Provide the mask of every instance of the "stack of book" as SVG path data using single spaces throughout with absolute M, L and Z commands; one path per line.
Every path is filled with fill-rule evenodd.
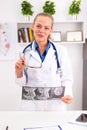
M 34 40 L 34 36 L 33 31 L 31 28 L 21 28 L 19 29 L 18 30 L 18 42 L 21 43 L 32 42 Z

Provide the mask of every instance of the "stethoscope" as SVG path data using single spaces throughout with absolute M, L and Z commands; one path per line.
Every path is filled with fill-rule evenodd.
M 55 51 L 55 55 L 57 64 L 57 69 L 56 73 L 58 73 L 62 70 L 61 69 L 58 56 L 57 50 L 55 46 L 52 42 L 50 42 L 52 46 Z M 31 43 L 25 47 L 23 51 L 23 54 L 25 54 L 26 50 L 30 47 L 31 50 L 32 48 L 32 43 Z

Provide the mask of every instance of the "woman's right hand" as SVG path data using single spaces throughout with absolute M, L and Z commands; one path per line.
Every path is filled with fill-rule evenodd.
M 17 76 L 17 78 L 21 78 L 23 75 L 23 71 L 25 67 L 25 57 L 20 58 L 16 63 L 15 66 L 15 72 Z

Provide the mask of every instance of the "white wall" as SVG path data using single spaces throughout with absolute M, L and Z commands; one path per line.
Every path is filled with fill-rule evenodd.
M 16 84 L 15 83 L 15 71 L 14 69 L 15 65 L 16 57 L 21 46 L 16 43 L 15 42 L 16 48 L 15 50 L 14 50 L 16 54 L 15 59 L 10 61 L 0 61 L 0 110 L 19 110 L 21 93 L 21 88 Z M 83 54 L 82 50 L 83 45 L 81 44 L 73 44 L 75 45 L 69 44 L 71 45 L 65 45 L 69 54 L 73 70 L 74 79 L 73 90 L 74 99 L 72 104 L 68 106 L 68 109 L 73 110 L 80 110 L 82 107 L 82 81 L 83 67 L 82 54 Z M 25 20 L 21 13 L 20 9 L 21 9 L 20 5 L 22 0 L 0 0 L 0 21 L 11 22 L 17 22 Z M 55 21 L 61 20 L 72 20 L 72 17 L 67 14 L 69 5 L 72 0 L 62 0 L 56 1 L 58 0 L 53 0 L 56 4 L 56 13 L 54 16 Z M 34 10 L 35 12 L 33 16 L 35 16 L 37 13 L 42 11 L 42 5 L 43 5 L 45 0 L 37 0 L 39 1 L 33 0 L 29 0 L 33 5 L 34 6 Z M 82 4 L 81 6 L 82 10 L 79 16 L 78 17 L 79 20 L 84 20 L 85 22 L 87 21 L 86 18 L 87 12 L 86 7 L 87 9 L 87 4 L 86 0 L 82 0 Z M 33 19 L 33 17 L 31 17 L 31 22 Z M 85 30 L 86 31 L 87 33 L 87 30 Z

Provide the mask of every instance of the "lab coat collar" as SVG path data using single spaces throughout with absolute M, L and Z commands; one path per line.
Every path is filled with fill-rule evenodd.
M 32 42 L 32 47 L 29 53 L 31 55 L 37 60 L 41 62 L 40 56 L 38 54 L 36 49 L 34 45 L 35 41 Z
M 55 50 L 53 48 L 52 43 L 51 45 L 46 56 L 47 59 L 52 59 L 53 54 L 54 56 Z
M 36 51 L 34 44 L 36 42 L 34 41 L 33 40 L 32 47 L 29 53 L 36 59 L 40 61 L 41 63 L 41 61 L 40 57 Z M 55 51 L 50 43 L 50 47 L 46 56 L 46 59 L 51 59 L 55 52 Z

